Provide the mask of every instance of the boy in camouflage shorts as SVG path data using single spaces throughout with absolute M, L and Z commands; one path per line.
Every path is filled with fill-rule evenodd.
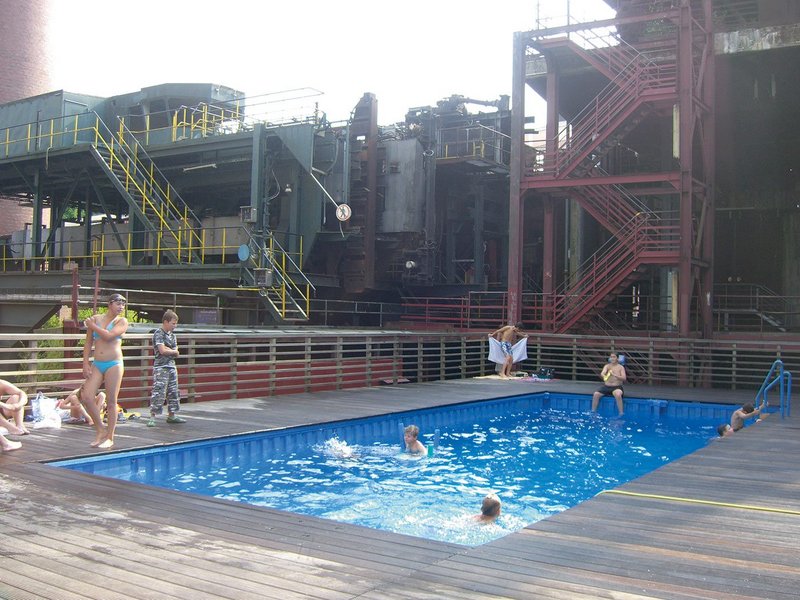
M 155 331 L 153 338 L 153 343 L 155 355 L 153 369 L 153 384 L 150 402 L 150 418 L 146 425 L 153 428 L 156 424 L 155 416 L 162 413 L 163 405 L 166 399 L 168 407 L 167 423 L 186 423 L 185 419 L 179 417 L 175 414 L 180 410 L 180 397 L 175 359 L 179 354 L 176 337 L 174 331 L 178 323 L 178 316 L 174 311 L 167 309 L 164 314 L 162 321 L 162 327 Z

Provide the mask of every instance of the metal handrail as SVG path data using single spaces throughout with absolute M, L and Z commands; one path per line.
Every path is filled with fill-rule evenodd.
M 244 229 L 248 239 L 247 245 L 250 249 L 250 255 L 248 259 L 250 267 L 244 269 L 255 283 L 255 275 L 251 272 L 251 268 L 269 268 L 278 279 L 279 285 L 266 286 L 260 290 L 262 294 L 278 311 L 282 317 L 286 318 L 286 300 L 288 299 L 293 306 L 302 313 L 303 318 L 307 318 L 310 310 L 310 301 L 311 291 L 316 289 L 297 263 L 274 236 L 269 236 L 268 244 L 265 244 L 254 236 L 250 230 Z M 304 292 L 289 274 L 286 263 L 287 261 L 304 281 L 305 290 Z M 279 306 L 275 305 L 268 293 L 270 289 L 275 291 L 279 296 Z M 293 290 L 297 293 L 304 303 L 305 307 L 301 307 L 291 292 Z M 302 263 L 302 255 L 298 258 Z
M 195 228 L 200 225 L 200 220 L 189 207 L 146 151 L 134 134 L 125 125 L 124 121 L 119 117 L 119 130 L 117 138 L 120 144 L 129 149 L 133 157 L 134 165 L 138 167 L 142 175 L 150 185 L 150 190 L 157 189 L 162 202 L 169 212 L 168 217 L 174 218 L 187 226 L 188 233 L 192 235 L 199 245 L 201 239 Z M 191 256 L 192 243 L 189 243 L 189 255 Z M 180 235 L 175 235 L 176 239 L 180 240 Z M 131 143 L 125 139 L 130 137 Z M 103 123 L 99 116 L 98 117 L 99 122 Z M 142 158 L 146 158 L 147 164 Z
M 198 220 L 145 151 L 143 147 L 121 121 L 118 133 L 114 133 L 96 112 L 88 111 L 80 114 L 59 117 L 43 121 L 11 126 L 0 132 L 0 138 L 5 137 L 0 146 L 4 147 L 3 158 L 43 154 L 48 158 L 53 149 L 72 147 L 87 144 L 93 148 L 96 156 L 117 178 L 120 184 L 129 195 L 133 186 L 141 197 L 143 214 L 152 214 L 158 221 L 160 231 L 168 231 L 173 235 L 180 251 L 184 242 L 181 237 L 183 229 L 174 233 L 170 220 L 174 219 L 186 224 L 186 230 L 199 241 L 199 236 L 191 225 L 190 219 Z M 185 246 L 191 256 L 194 242 L 191 238 Z M 11 137 L 11 132 L 25 132 L 20 136 Z M 122 178 L 114 172 L 115 168 L 122 169 Z M 133 146 L 125 139 L 128 135 L 134 140 Z M 50 131 L 45 131 L 48 123 Z
M 777 359 L 773 363 L 759 390 L 756 395 L 754 402 L 755 406 L 763 405 L 769 407 L 767 395 L 770 390 L 777 386 L 779 387 L 779 396 L 781 419 L 790 416 L 791 402 L 791 390 L 792 380 L 791 373 L 784 368 L 783 360 Z
M 92 251 L 87 255 L 84 250 L 85 241 L 81 235 L 74 238 L 61 239 L 54 243 L 52 254 L 44 258 L 35 256 L 37 246 L 35 242 L 30 240 L 16 242 L 11 240 L 0 241 L 0 272 L 19 271 L 25 272 L 29 271 L 28 265 L 46 262 L 48 271 L 71 271 L 76 264 L 98 266 L 108 265 L 110 257 L 121 257 L 122 263 L 128 266 L 134 264 L 132 257 L 157 250 L 153 245 L 144 244 L 142 248 L 132 249 L 115 245 L 119 238 L 116 232 L 104 232 L 92 236 Z M 219 266 L 228 264 L 227 254 L 235 253 L 242 243 L 252 239 L 251 231 L 241 225 L 234 226 L 204 227 L 202 244 L 198 250 L 202 250 L 202 259 L 205 265 L 207 256 L 219 256 Z M 276 242 L 280 251 L 287 256 L 287 263 L 294 266 L 299 274 L 302 263 L 302 251 L 293 253 L 286 250 Z M 121 224 L 119 234 L 124 240 L 140 234 L 149 234 L 149 230 L 128 230 L 127 225 Z M 215 241 L 207 240 L 215 231 L 219 239 Z M 81 226 L 68 229 L 80 232 Z

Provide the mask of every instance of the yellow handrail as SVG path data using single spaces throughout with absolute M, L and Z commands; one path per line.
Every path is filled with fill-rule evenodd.
M 162 251 L 175 252 L 178 257 L 187 256 L 188 260 L 204 263 L 209 253 L 221 250 L 221 263 L 225 264 L 228 244 L 227 230 L 223 230 L 222 248 L 210 248 L 206 242 L 205 230 L 193 222 L 190 210 L 146 153 L 135 136 L 120 118 L 116 132 L 110 131 L 96 113 L 83 113 L 50 120 L 49 131 L 42 128 L 34 133 L 34 123 L 6 128 L 3 143 L 5 147 L 1 156 L 9 157 L 26 152 L 41 152 L 41 146 L 47 145 L 47 150 L 62 145 L 75 145 L 87 142 L 101 151 L 100 156 L 112 172 L 116 173 L 122 187 L 136 198 L 142 213 L 156 220 L 155 264 L 162 264 Z M 303 261 L 302 237 L 296 261 L 279 244 L 269 243 L 270 266 L 280 272 L 279 287 L 281 308 L 284 313 L 291 297 L 297 297 L 300 306 L 310 307 L 310 281 L 301 286 L 290 277 L 289 267 L 301 269 Z M 199 114 L 188 115 L 186 109 L 174 112 L 172 123 L 173 139 L 177 138 L 178 127 L 192 127 L 203 135 L 209 135 L 218 125 L 241 118 L 240 108 L 237 103 L 233 110 L 207 105 L 200 106 Z M 105 265 L 110 255 L 119 252 L 106 243 L 104 233 L 93 247 L 91 261 Z M 134 239 L 130 231 L 123 262 L 130 265 L 137 250 L 131 247 Z M 3 257 L 3 268 L 7 269 L 9 258 Z M 149 119 L 145 119 L 149 136 Z M 14 143 L 21 143 L 22 147 L 14 147 Z

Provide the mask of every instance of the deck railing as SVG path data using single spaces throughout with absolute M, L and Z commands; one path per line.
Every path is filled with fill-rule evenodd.
M 424 333 L 372 330 L 227 330 L 223 332 L 191 331 L 177 331 L 181 352 L 178 364 L 183 401 L 238 399 L 381 385 L 415 381 L 456 380 L 495 373 L 495 365 L 487 360 L 487 333 Z M 627 356 L 630 382 L 642 384 L 758 391 L 764 375 L 776 359 L 791 367 L 800 364 L 800 343 L 733 340 L 717 341 L 670 338 L 628 338 L 613 340 L 605 336 L 546 335 L 531 333 L 528 343 L 528 359 L 518 368 L 531 373 L 543 367 L 553 368 L 558 379 L 595 382 L 610 350 Z M 40 392 L 63 397 L 82 382 L 82 334 L 0 334 L 0 377 L 11 380 L 30 393 Z M 150 392 L 152 359 L 151 334 L 137 324 L 137 332 L 127 334 L 124 339 L 125 371 L 120 399 L 126 407 L 145 407 Z M 521 382 L 518 393 L 526 393 L 526 386 Z

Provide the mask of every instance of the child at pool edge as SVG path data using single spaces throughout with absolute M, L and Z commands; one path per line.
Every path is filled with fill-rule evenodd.
M 730 425 L 731 425 L 733 431 L 738 431 L 744 427 L 744 421 L 749 418 L 759 416 L 764 407 L 763 403 L 758 409 L 754 408 L 752 403 L 747 403 L 732 413 Z
M 426 447 L 418 440 L 419 428 L 415 425 L 409 425 L 404 428 L 404 439 L 406 446 L 406 452 L 413 454 L 425 454 L 427 451 Z
M 162 319 L 162 326 L 154 332 L 153 337 L 154 358 L 153 371 L 153 383 L 150 402 L 150 418 L 147 423 L 147 427 L 156 427 L 155 416 L 161 414 L 165 400 L 168 406 L 168 415 L 165 422 L 172 424 L 181 424 L 187 421 L 176 414 L 180 409 L 180 394 L 178 384 L 177 366 L 175 360 L 179 353 L 177 341 L 174 331 L 178 324 L 178 315 L 172 309 L 167 309 L 164 313 Z
M 726 437 L 735 433 L 731 426 L 727 423 L 722 423 L 717 428 L 717 432 L 720 437 Z
M 498 496 L 494 493 L 490 493 L 482 500 L 481 513 L 473 517 L 474 520 L 483 523 L 493 523 L 500 516 L 501 510 L 501 502 Z

